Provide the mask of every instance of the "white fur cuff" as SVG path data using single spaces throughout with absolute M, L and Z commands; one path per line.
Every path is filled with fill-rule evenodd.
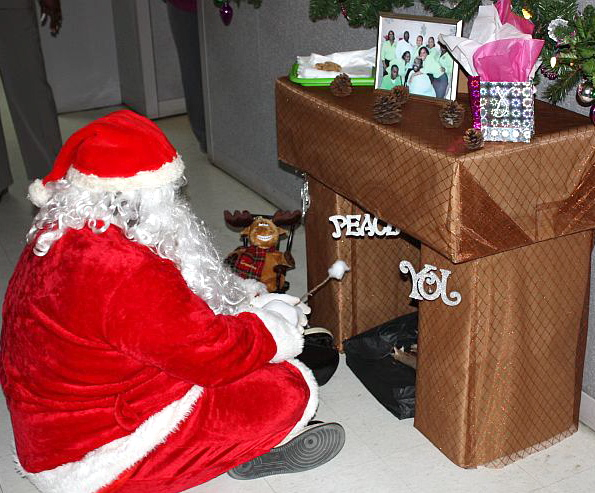
M 313 373 L 307 366 L 297 359 L 287 361 L 300 371 L 310 391 L 310 395 L 309 400 L 301 418 L 291 431 L 278 446 L 283 444 L 295 437 L 302 430 L 307 426 L 309 421 L 313 418 L 317 410 L 319 402 L 319 388 Z
M 274 338 L 277 347 L 277 351 L 271 362 L 276 363 L 284 361 L 293 358 L 301 353 L 303 348 L 304 339 L 299 327 L 290 325 L 282 316 L 277 313 L 270 310 L 262 309 L 252 308 L 245 311 L 256 314 L 261 320 Z

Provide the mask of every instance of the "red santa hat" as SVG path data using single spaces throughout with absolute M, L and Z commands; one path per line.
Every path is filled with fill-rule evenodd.
M 160 129 L 150 120 L 129 110 L 122 110 L 110 114 L 93 122 L 74 133 L 63 146 L 50 173 L 41 180 L 37 179 L 29 186 L 29 198 L 36 206 L 41 207 L 51 199 L 52 194 L 46 185 L 57 180 L 66 179 L 80 188 L 93 191 L 114 192 L 158 187 L 175 182 L 183 175 L 184 167 L 182 159 Z

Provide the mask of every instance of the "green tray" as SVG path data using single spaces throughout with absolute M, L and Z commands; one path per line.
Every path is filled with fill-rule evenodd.
M 305 86 L 329 86 L 334 79 L 335 78 L 298 78 L 298 63 L 294 63 L 289 74 L 289 80 L 297 84 Z M 353 86 L 374 86 L 375 76 L 375 68 L 372 75 L 373 76 L 362 78 L 352 78 L 351 81 Z

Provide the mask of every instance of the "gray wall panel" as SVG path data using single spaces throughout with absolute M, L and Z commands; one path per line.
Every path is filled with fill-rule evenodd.
M 161 0 L 150 0 L 149 4 L 150 8 L 153 46 L 155 62 L 156 72 L 157 96 L 159 101 L 165 101 L 169 100 L 180 99 L 184 97 L 182 84 L 181 80 L 179 63 L 174 42 L 169 24 L 166 4 Z
M 113 18 L 117 48 L 117 57 L 120 77 L 121 99 L 130 107 L 143 114 L 147 114 L 145 90 L 145 82 L 141 54 L 140 39 L 137 21 L 137 9 L 136 2 L 128 0 L 112 0 L 113 10 Z
M 261 71 L 260 59 L 263 55 L 260 48 L 261 23 L 260 12 L 246 6 L 237 9 L 231 26 L 225 27 L 220 20 L 217 10 L 206 2 L 206 11 L 208 30 L 206 34 L 208 54 L 208 83 L 211 90 L 209 95 L 210 117 L 210 151 L 215 163 L 263 195 L 268 195 L 271 181 L 287 187 L 287 176 L 279 177 L 275 158 L 271 151 L 271 133 L 274 128 L 274 117 L 271 121 L 271 95 L 265 92 L 264 77 Z M 280 197 L 287 194 L 285 190 L 278 190 Z
M 120 82 L 122 94 L 122 102 L 137 111 L 151 118 L 157 118 L 185 112 L 185 106 L 178 58 L 169 25 L 166 6 L 161 0 L 112 0 L 117 47 L 118 63 L 120 71 Z
M 279 165 L 277 160 L 274 95 L 274 84 L 277 77 L 287 74 L 296 56 L 315 52 L 322 53 L 369 48 L 376 44 L 376 31 L 350 28 L 344 19 L 311 22 L 308 17 L 309 0 L 297 0 L 290 2 L 265 1 L 260 9 L 254 9 L 248 5 L 234 6 L 234 17 L 231 25 L 226 27 L 220 21 L 218 10 L 209 2 L 204 2 L 201 23 L 204 41 L 203 52 L 207 92 L 205 96 L 210 111 L 207 117 L 210 125 L 211 157 L 215 163 L 279 206 L 286 208 L 298 208 L 301 180 Z M 409 10 L 418 13 L 419 8 Z M 234 136 L 233 142 L 228 138 Z
M 116 50 L 116 45 L 111 2 L 107 0 L 62 0 L 63 26 L 58 36 L 54 38 L 50 35 L 48 27 L 41 28 L 41 38 L 49 83 L 52 87 L 59 113 L 120 104 L 121 99 Z

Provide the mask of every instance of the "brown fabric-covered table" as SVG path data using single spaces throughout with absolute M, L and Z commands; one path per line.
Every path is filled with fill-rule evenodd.
M 481 464 L 502 465 L 549 445 L 576 431 L 586 335 L 592 230 L 595 226 L 595 130 L 586 117 L 536 101 L 536 134 L 530 144 L 487 143 L 483 150 L 469 152 L 463 147 L 462 132 L 471 125 L 470 116 L 460 129 L 443 129 L 438 118 L 439 105 L 428 101 L 410 100 L 405 107 L 402 123 L 390 127 L 377 124 L 372 120 L 373 89 L 357 87 L 348 98 L 335 98 L 327 89 L 296 86 L 284 78 L 276 82 L 279 159 L 309 174 L 312 206 L 307 218 L 308 282 L 311 287 L 324 278 L 327 267 L 339 256 L 352 264 L 353 271 L 343 283 L 330 284 L 312 299 L 313 322 L 327 327 L 341 340 L 414 309 L 407 298 L 411 282 L 399 276 L 398 263 L 409 259 L 416 267 L 427 263 L 452 271 L 448 288 L 462 293 L 462 303 L 451 308 L 438 301 L 420 303 L 420 333 L 415 426 L 458 465 L 471 468 Z M 333 239 L 329 215 L 359 213 L 366 211 L 405 231 L 403 237 L 387 239 Z M 412 237 L 421 242 L 421 252 Z

